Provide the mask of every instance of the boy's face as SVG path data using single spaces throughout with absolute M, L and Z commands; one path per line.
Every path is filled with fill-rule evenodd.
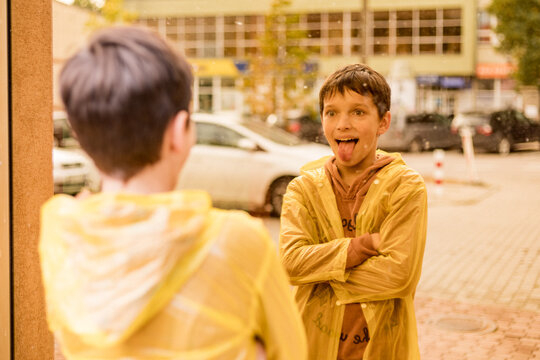
M 324 104 L 322 116 L 322 122 L 324 133 L 336 157 L 336 164 L 341 173 L 350 174 L 361 171 L 372 165 L 375 159 L 375 153 L 377 146 L 377 138 L 387 130 L 390 123 L 390 115 L 388 111 L 381 120 L 371 96 L 364 96 L 346 88 L 344 94 L 337 92 L 324 100 Z

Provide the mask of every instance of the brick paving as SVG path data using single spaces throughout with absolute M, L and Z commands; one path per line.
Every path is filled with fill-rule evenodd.
M 415 301 L 421 356 L 423 360 L 505 360 L 540 359 L 540 313 L 493 305 L 482 305 L 435 298 L 419 294 Z M 442 316 L 459 319 L 464 317 L 487 322 L 497 327 L 493 331 L 485 332 L 475 332 L 457 331 L 440 326 L 437 321 Z
M 417 314 L 420 346 L 423 360 L 540 359 L 540 166 L 540 152 L 512 154 L 506 157 L 490 154 L 478 154 L 475 159 L 482 186 L 467 185 L 468 176 L 466 164 L 461 153 L 447 153 L 445 164 L 446 181 L 442 195 L 437 196 L 434 183 L 428 181 L 429 207 L 428 234 L 422 275 L 415 302 Z M 464 316 L 474 319 L 485 320 L 497 327 L 491 332 L 467 332 L 439 326 L 436 321 L 444 316 L 458 319 Z M 405 154 L 405 160 L 429 179 L 432 169 L 426 154 L 414 155 Z

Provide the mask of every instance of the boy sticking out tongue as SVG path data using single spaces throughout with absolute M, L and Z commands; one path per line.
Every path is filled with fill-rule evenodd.
M 310 353 L 309 358 L 314 360 L 419 359 L 419 355 L 413 299 L 420 274 L 426 235 L 426 189 L 422 177 L 406 165 L 398 153 L 389 154 L 377 149 L 377 138 L 388 130 L 391 121 L 389 85 L 381 75 L 366 65 L 356 64 L 342 68 L 327 78 L 320 91 L 319 98 L 322 123 L 324 133 L 335 156 L 313 161 L 302 168 L 301 175 L 291 182 L 284 197 L 281 219 L 280 254 L 292 284 L 298 286 L 296 296 L 306 329 Z

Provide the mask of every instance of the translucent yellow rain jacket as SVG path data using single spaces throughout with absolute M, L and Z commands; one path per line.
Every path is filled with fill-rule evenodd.
M 344 237 L 341 219 L 332 187 L 324 171 L 325 158 L 308 164 L 302 168 L 301 175 L 291 182 L 284 197 L 281 221 L 280 254 L 291 281 L 296 287 L 296 298 L 307 332 L 309 353 L 309 360 L 336 360 L 345 305 L 351 303 L 361 303 L 368 324 L 370 339 L 364 355 L 364 360 L 411 360 L 420 358 L 413 301 L 415 290 L 420 277 L 426 235 L 427 215 L 427 201 L 425 184 L 420 175 L 406 165 L 398 153 L 389 154 L 379 151 L 383 155 L 391 155 L 396 159 L 380 170 L 368 191 L 356 219 L 356 234 L 377 233 L 381 235 L 380 255 L 372 257 L 353 269 L 345 270 L 347 251 L 350 239 Z
M 276 250 L 262 222 L 240 211 L 225 211 L 212 208 L 208 194 L 196 191 L 179 191 L 153 195 L 99 194 L 80 201 L 65 195 L 55 196 L 43 206 L 40 251 L 49 326 L 57 338 L 67 359 L 183 359 L 255 359 L 258 342 L 263 342 L 269 359 L 306 359 L 307 351 L 304 329 L 292 297 L 289 282 L 278 258 Z

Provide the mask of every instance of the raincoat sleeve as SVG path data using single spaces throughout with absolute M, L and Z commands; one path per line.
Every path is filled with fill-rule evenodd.
M 281 259 L 293 285 L 300 285 L 312 283 L 327 282 L 332 280 L 339 281 L 345 281 L 348 273 L 346 269 L 347 253 L 351 238 L 337 238 L 325 233 L 317 227 L 317 222 L 312 212 L 308 210 L 307 196 L 304 189 L 295 179 L 290 184 L 284 197 L 281 218 L 280 251 Z
M 424 181 L 414 180 L 401 184 L 388 199 L 389 212 L 380 225 L 381 244 L 379 251 L 381 255 L 372 257 L 357 267 L 352 269 L 346 282 L 330 282 L 338 298 L 347 302 L 373 301 L 403 297 L 413 294 L 420 276 L 427 226 L 427 196 Z
M 307 342 L 304 327 L 296 305 L 293 299 L 292 292 L 289 282 L 276 254 L 275 247 L 273 247 L 267 262 L 267 271 L 260 284 L 259 300 L 260 316 L 260 336 L 265 348 L 266 355 L 268 360 L 287 360 L 292 359 L 307 360 Z

